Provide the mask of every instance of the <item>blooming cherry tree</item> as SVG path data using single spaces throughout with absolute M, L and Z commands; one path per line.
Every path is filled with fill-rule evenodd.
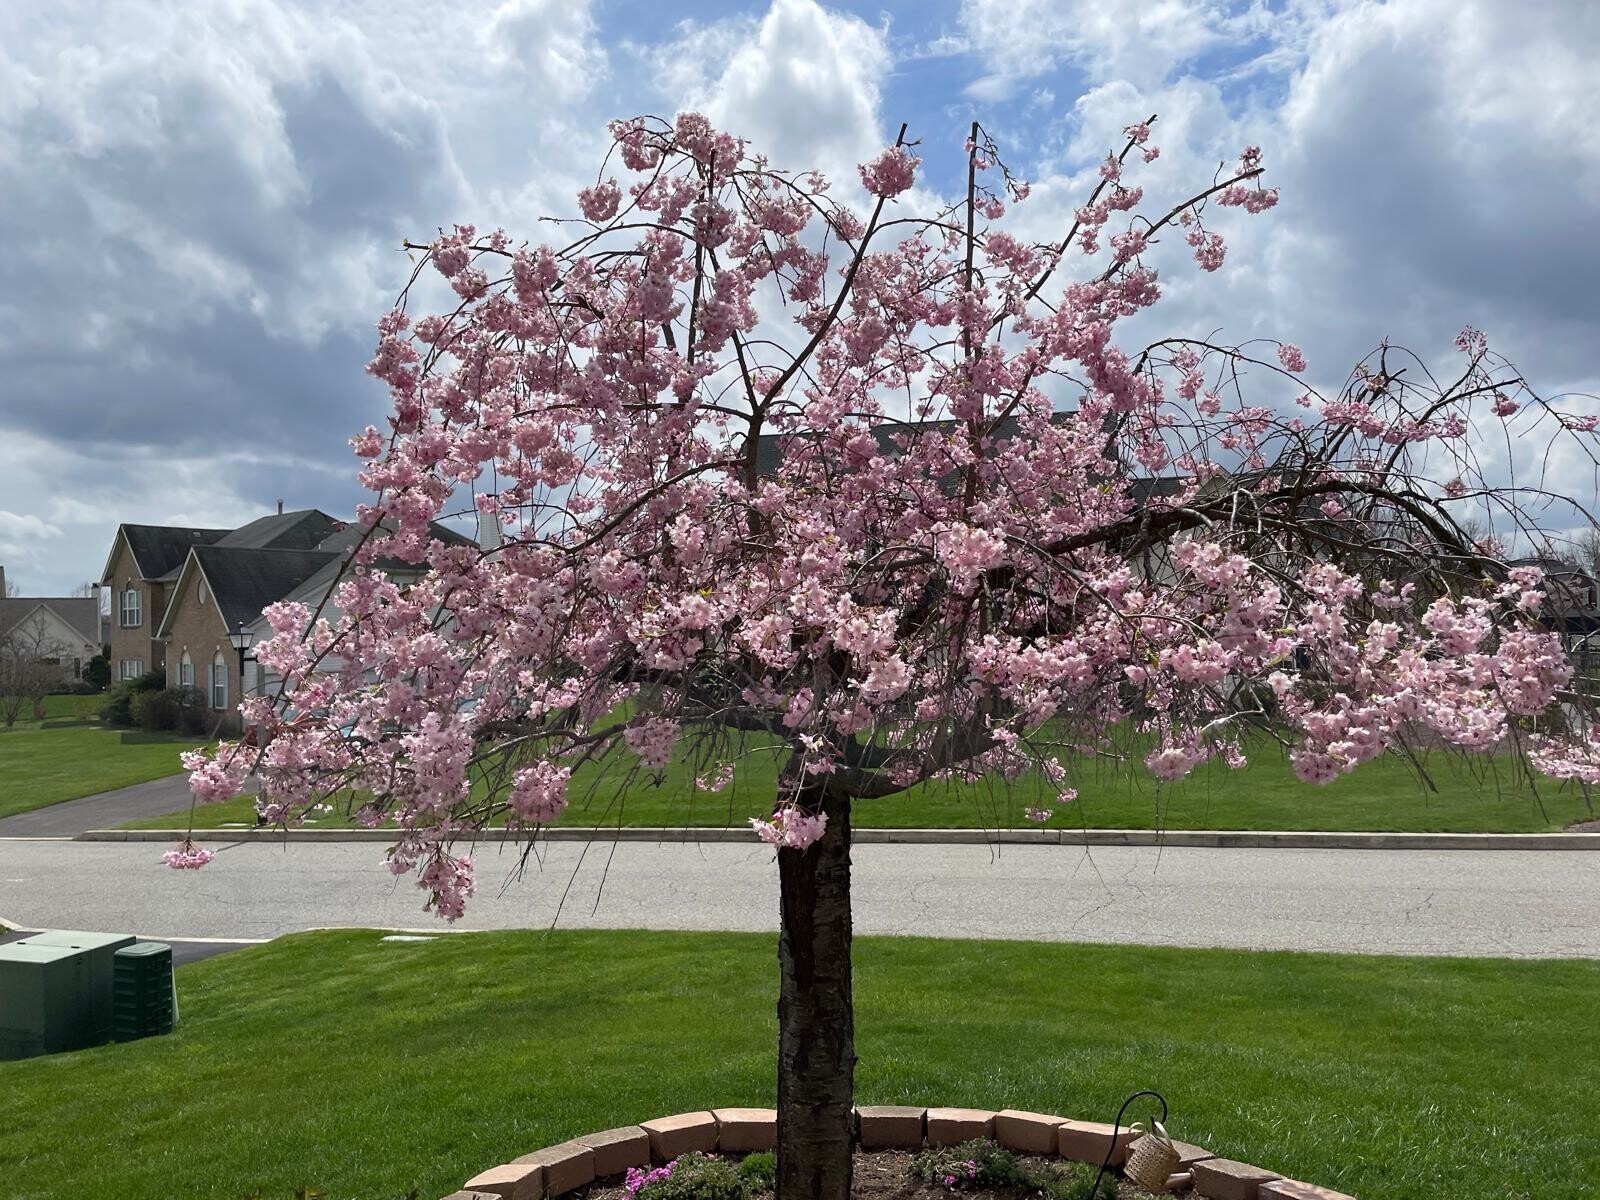
M 266 818 L 289 821 L 340 788 L 370 796 L 364 814 L 399 823 L 390 869 L 415 875 L 439 916 L 459 918 L 474 889 L 471 834 L 498 818 L 531 838 L 563 813 L 575 772 L 589 763 L 655 771 L 681 755 L 707 790 L 724 788 L 755 754 L 777 757 L 779 787 L 753 833 L 775 848 L 781 895 L 778 1195 L 784 1200 L 848 1196 L 852 1091 L 850 832 L 853 807 L 933 779 L 1044 777 L 1063 805 L 1089 758 L 1126 756 L 1167 782 L 1212 759 L 1242 767 L 1247 730 L 1279 739 L 1302 780 L 1323 783 L 1405 744 L 1519 752 L 1552 776 L 1600 782 L 1600 763 L 1572 728 L 1571 670 L 1558 639 L 1541 626 L 1542 578 L 1463 534 L 1459 504 L 1495 494 L 1471 466 L 1476 423 L 1513 421 L 1591 446 L 1595 421 L 1549 408 L 1469 330 L 1455 380 L 1442 383 L 1386 347 L 1330 399 L 1309 388 L 1305 355 L 1291 343 L 1255 350 L 1182 335 L 1128 347 L 1118 330 L 1162 296 L 1153 256 L 1170 244 L 1207 273 L 1225 263 L 1224 226 L 1275 206 L 1254 146 L 1202 190 L 1147 207 L 1133 174 L 1156 157 L 1150 119 L 1130 127 L 1066 229 L 1042 244 L 1008 231 L 1006 217 L 1029 196 L 977 124 L 966 145 L 964 194 L 946 205 L 917 184 L 922 162 L 904 135 L 860 171 L 857 204 L 817 176 L 780 172 L 735 137 L 687 115 L 616 122 L 608 161 L 549 244 L 458 226 L 429 243 L 399 304 L 382 319 L 370 371 L 389 387 L 393 415 L 354 440 L 371 500 L 359 513 L 367 533 L 325 609 L 279 603 L 257 658 L 285 680 L 281 695 L 243 704 L 263 748 L 225 746 L 190 763 L 199 799 L 228 798 L 254 770 Z M 478 549 L 430 540 L 429 522 L 468 511 L 492 532 Z M 443 312 L 415 315 L 410 293 L 433 270 L 454 293 Z M 186 843 L 172 865 L 199 866 L 206 853 Z M 406 582 L 381 568 L 413 563 Z

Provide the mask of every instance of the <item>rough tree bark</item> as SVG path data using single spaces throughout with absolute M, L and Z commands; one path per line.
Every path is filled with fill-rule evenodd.
M 777 1200 L 848 1200 L 851 1192 L 854 1049 L 851 947 L 850 870 L 850 799 L 836 798 L 821 789 L 800 796 L 802 806 L 827 813 L 825 834 L 803 852 L 782 848 L 778 853 L 781 917 L 779 1018 Z

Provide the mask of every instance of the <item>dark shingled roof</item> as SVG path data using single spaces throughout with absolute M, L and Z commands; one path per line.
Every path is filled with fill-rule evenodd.
M 123 524 L 120 528 L 130 548 L 142 578 L 157 579 L 181 567 L 191 546 L 213 544 L 231 532 L 226 529 L 219 529 Z
M 28 617 L 38 606 L 43 605 L 50 609 L 65 623 L 76 631 L 85 643 L 100 645 L 102 640 L 99 607 L 97 598 L 65 597 L 24 597 L 6 598 L 0 597 L 0 635 L 5 634 Z
M 927 432 L 947 434 L 960 426 L 955 420 L 930 420 L 915 422 L 890 422 L 870 427 L 869 432 L 877 443 L 883 456 L 891 458 L 902 452 L 895 438 L 900 435 L 914 436 Z M 1138 503 L 1146 503 L 1154 499 L 1172 497 L 1181 492 L 1188 479 L 1182 476 L 1158 476 L 1154 477 L 1131 477 L 1127 479 L 1129 494 Z M 768 477 L 776 474 L 781 464 L 781 447 L 785 434 L 763 434 L 757 439 L 757 476 Z M 997 439 L 1003 441 L 1016 434 L 1020 424 L 1013 415 L 1001 421 L 996 430 Z M 1075 410 L 1053 412 L 1051 423 L 1059 425 L 1077 415 Z
M 1142 504 L 1158 498 L 1166 499 L 1178 495 L 1189 482 L 1189 478 L 1185 476 L 1158 476 L 1154 477 L 1137 477 L 1127 480 L 1128 495 L 1138 503 Z
M 314 549 L 344 524 L 319 510 L 310 509 L 264 516 L 232 531 L 216 541 L 215 545 L 241 548 L 305 550 Z
M 206 578 L 225 624 L 231 629 L 241 623 L 249 625 L 257 620 L 265 607 L 281 599 L 321 568 L 339 557 L 333 552 L 299 549 L 265 549 L 214 545 L 195 547 L 194 554 Z

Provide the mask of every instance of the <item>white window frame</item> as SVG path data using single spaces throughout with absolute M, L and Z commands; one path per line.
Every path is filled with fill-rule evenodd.
M 123 589 L 119 594 L 119 626 L 123 628 L 139 628 L 142 624 L 142 593 L 131 586 Z
M 119 680 L 124 681 L 138 679 L 145 673 L 143 660 L 129 659 L 119 659 Z
M 227 665 L 220 651 L 214 655 L 211 668 L 210 691 L 210 701 L 212 709 L 221 711 L 228 708 L 228 678 Z
M 178 686 L 182 688 L 194 688 L 194 669 L 192 660 L 188 652 L 184 650 L 178 663 Z

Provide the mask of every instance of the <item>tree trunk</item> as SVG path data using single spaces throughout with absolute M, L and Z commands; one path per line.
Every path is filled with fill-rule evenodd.
M 801 794 L 804 806 L 826 812 L 828 822 L 822 838 L 802 852 L 782 848 L 778 853 L 781 906 L 778 1091 L 777 1200 L 850 1200 L 852 1173 L 854 1051 L 851 946 L 849 799 L 833 799 L 819 791 Z

